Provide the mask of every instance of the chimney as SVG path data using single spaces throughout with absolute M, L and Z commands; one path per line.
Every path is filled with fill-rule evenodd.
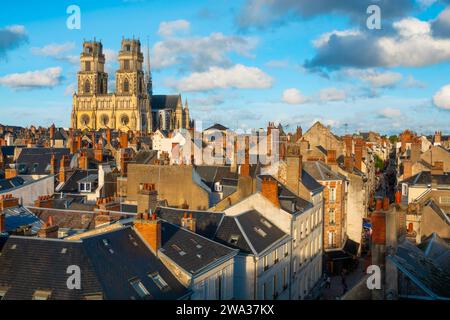
M 383 200 L 379 199 L 376 200 L 376 205 L 375 210 L 378 211 L 382 209 L 383 205 Z
M 155 254 L 156 254 L 161 246 L 161 221 L 156 218 L 156 214 L 153 213 L 151 218 L 149 218 L 148 214 L 144 217 L 137 217 L 134 223 L 134 227 L 139 234 L 150 247 Z
M 243 177 L 249 177 L 250 175 L 250 161 L 249 156 L 250 158 L 249 151 L 249 138 L 247 137 L 245 137 L 245 158 L 244 163 L 240 165 L 240 176 Z
M 415 138 L 411 145 L 410 155 L 410 159 L 413 164 L 419 160 L 420 160 L 421 150 L 421 142 L 419 138 Z
M 262 195 L 272 202 L 275 206 L 279 208 L 280 206 L 278 194 L 278 182 L 274 179 L 270 177 L 263 177 L 262 180 L 261 191 Z
M 78 151 L 78 150 L 82 148 L 82 137 L 81 132 L 80 134 L 76 136 L 76 148 L 74 153 Z
M 54 174 L 53 175 L 57 173 L 56 157 L 54 153 L 51 155 L 50 166 L 50 174 Z
M 371 214 L 372 234 L 372 243 L 375 244 L 384 245 L 386 242 L 386 220 L 385 213 L 383 212 L 374 212 Z
M 49 132 L 51 144 L 52 145 L 54 144 L 52 143 L 55 137 L 55 126 L 53 123 L 52 125 L 49 129 Z
M 406 179 L 412 176 L 412 164 L 411 160 L 403 160 L 402 165 L 403 163 L 403 179 Z
M 358 170 L 362 171 L 363 152 L 364 146 L 365 148 L 365 143 L 363 139 L 361 138 L 357 138 L 355 141 L 355 166 Z
M 335 165 L 337 164 L 336 159 L 336 150 L 327 150 L 327 164 L 331 166 L 331 165 Z
M 9 179 L 13 178 L 17 176 L 17 169 L 13 168 L 5 168 L 5 179 Z
M 137 206 L 138 204 L 137 212 L 142 213 L 149 211 L 153 212 L 156 210 L 157 204 L 157 191 L 155 185 L 156 184 L 144 183 L 142 186 L 142 188 L 138 194 L 137 199 Z
M 401 191 L 399 190 L 397 190 L 395 194 L 395 202 L 396 204 L 400 204 L 401 202 Z
M 123 148 L 127 148 L 128 146 L 128 134 L 124 132 L 121 132 L 120 135 L 120 147 Z
M 89 165 L 87 153 L 82 151 L 82 152 L 79 153 L 78 161 L 78 165 L 79 169 L 86 170 L 88 169 L 88 163 Z
M 65 182 L 66 180 L 66 170 L 70 169 L 70 160 L 68 156 L 63 154 L 60 163 L 59 178 L 59 182 Z
M 442 161 L 435 161 L 431 170 L 431 175 L 443 175 L 444 173 L 444 162 Z
M 109 196 L 109 197 L 98 198 L 96 202 L 96 205 L 100 212 L 104 214 L 109 214 L 109 211 L 120 211 L 120 204 L 113 196 Z
M 95 146 L 94 153 L 94 159 L 101 163 L 103 162 L 103 148 L 101 144 L 99 143 L 98 142 Z
M 383 202 L 383 209 L 384 211 L 388 211 L 389 209 L 389 199 L 386 195 L 386 197 L 384 197 Z
M 302 156 L 300 152 L 300 149 L 298 145 L 290 144 L 287 148 L 286 160 L 287 164 L 286 183 L 289 188 L 297 195 L 299 194 L 300 183 L 302 172 Z
M 181 226 L 184 228 L 188 229 L 193 232 L 195 233 L 196 231 L 196 220 L 197 219 L 193 218 L 193 214 L 191 212 L 189 215 L 185 212 L 182 219 L 181 220 Z
M 436 131 L 434 137 L 434 144 L 440 144 L 442 139 L 442 133 L 440 131 Z
M 345 155 L 347 156 L 351 156 L 353 152 L 353 139 L 352 135 L 345 135 L 344 137 L 345 151 Z
M 128 164 L 131 160 L 131 156 L 123 149 L 121 150 L 120 161 L 120 167 L 122 175 L 122 176 L 126 176 L 127 174 L 127 168 Z
M 44 196 L 39 196 L 37 200 L 34 201 L 34 205 L 35 207 L 46 208 L 52 208 L 53 206 L 52 196 L 48 195 Z
M 352 156 L 346 156 L 348 155 L 344 156 L 344 165 L 345 169 L 349 172 L 353 172 L 354 164 L 354 162 Z
M 4 195 L 1 195 L 0 198 L 0 212 L 7 208 L 19 206 L 19 199 L 15 197 L 14 198 L 12 194 L 8 194 Z
M 108 128 L 106 130 L 106 139 L 108 144 L 112 143 L 111 142 L 111 130 L 112 129 Z
M 47 222 L 43 224 L 43 225 L 36 235 L 41 238 L 58 238 L 58 229 L 59 229 L 57 225 L 54 225 L 52 216 L 49 216 Z

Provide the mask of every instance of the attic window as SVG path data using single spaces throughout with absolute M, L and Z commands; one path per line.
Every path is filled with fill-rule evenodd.
M 199 244 L 196 240 L 191 238 L 190 240 L 195 244 L 197 249 L 201 249 L 202 247 L 203 246 Z
M 36 290 L 33 295 L 33 300 L 47 300 L 49 299 L 51 295 L 51 291 L 45 290 Z
M 102 240 L 104 245 L 107 246 L 109 246 L 109 241 L 106 239 L 104 239 Z
M 141 298 L 149 297 L 150 295 L 150 294 L 146 288 L 139 279 L 134 279 L 130 281 L 130 284 L 140 297 Z
M 61 251 L 61 254 L 65 254 L 67 252 L 67 248 L 63 248 Z
M 240 237 L 238 236 L 240 235 L 231 235 L 230 238 L 229 242 L 231 243 L 229 244 L 236 245 Z
M 260 228 L 256 227 L 254 227 L 255 232 L 257 232 L 260 236 L 265 237 L 267 236 L 267 233 Z
M 271 228 L 272 228 L 272 224 L 268 221 L 264 219 L 259 220 L 262 222 L 260 223 L 263 223 L 266 227 Z
M 158 272 L 154 272 L 156 273 L 149 274 L 149 276 L 158 287 L 161 291 L 166 291 L 170 289 L 168 284 L 167 283 L 161 276 Z
M 180 256 L 183 256 L 187 253 L 185 252 L 181 249 L 181 248 L 174 244 L 173 243 L 172 248 L 178 252 Z
M 202 255 L 200 254 L 195 255 L 200 259 L 202 258 Z
M 11 250 L 15 250 L 17 247 L 16 243 L 15 245 L 14 243 L 11 247 Z

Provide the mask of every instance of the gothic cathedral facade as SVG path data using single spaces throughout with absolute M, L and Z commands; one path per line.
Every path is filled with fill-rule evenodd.
M 148 133 L 158 129 L 165 130 L 188 129 L 191 125 L 187 100 L 183 108 L 181 95 L 153 95 L 152 80 L 150 65 L 150 56 L 149 49 L 147 49 L 147 59 L 146 72 L 143 71 L 144 57 L 141 51 L 141 44 L 139 40 L 123 38 L 118 56 L 119 68 L 116 72 L 115 85 L 116 89 L 114 93 L 108 93 L 108 75 L 105 71 L 105 57 L 102 43 L 95 41 L 84 41 L 83 50 L 80 56 L 80 70 L 78 74 L 78 85 L 77 92 L 73 94 L 73 107 L 71 117 L 71 127 L 75 129 L 88 130 L 96 130 L 107 128 L 124 131 L 138 131 Z

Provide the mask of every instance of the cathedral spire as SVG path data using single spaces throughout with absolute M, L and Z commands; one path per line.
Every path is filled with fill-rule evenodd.
M 146 79 L 147 91 L 150 97 L 153 95 L 152 82 L 152 78 L 150 60 L 150 54 L 149 39 L 147 36 L 147 47 L 146 66 Z

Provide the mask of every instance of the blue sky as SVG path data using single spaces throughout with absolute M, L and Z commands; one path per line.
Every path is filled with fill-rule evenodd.
M 110 1 L 17 1 L 4 3 L 0 16 L 0 123 L 25 126 L 54 124 L 67 127 L 69 123 L 73 91 L 76 86 L 77 62 L 83 40 L 101 39 L 107 55 L 107 65 L 110 79 L 109 90 L 114 91 L 114 72 L 117 67 L 116 56 L 122 37 L 139 37 L 145 46 L 149 36 L 155 94 L 171 94 L 180 92 L 188 100 L 192 116 L 207 125 L 217 121 L 233 128 L 265 127 L 268 121 L 280 122 L 290 131 L 298 125 L 307 128 L 318 119 L 338 132 L 375 130 L 390 134 L 410 127 L 420 133 L 429 133 L 437 130 L 448 131 L 450 119 L 450 41 L 450 12 L 448 0 L 347 0 L 342 2 L 327 0 L 279 0 L 275 0 L 197 1 L 116 0 Z M 367 6 L 377 3 L 381 11 L 381 30 L 369 30 L 366 26 Z M 81 11 L 81 30 L 69 30 L 66 26 L 67 6 L 77 4 Z

